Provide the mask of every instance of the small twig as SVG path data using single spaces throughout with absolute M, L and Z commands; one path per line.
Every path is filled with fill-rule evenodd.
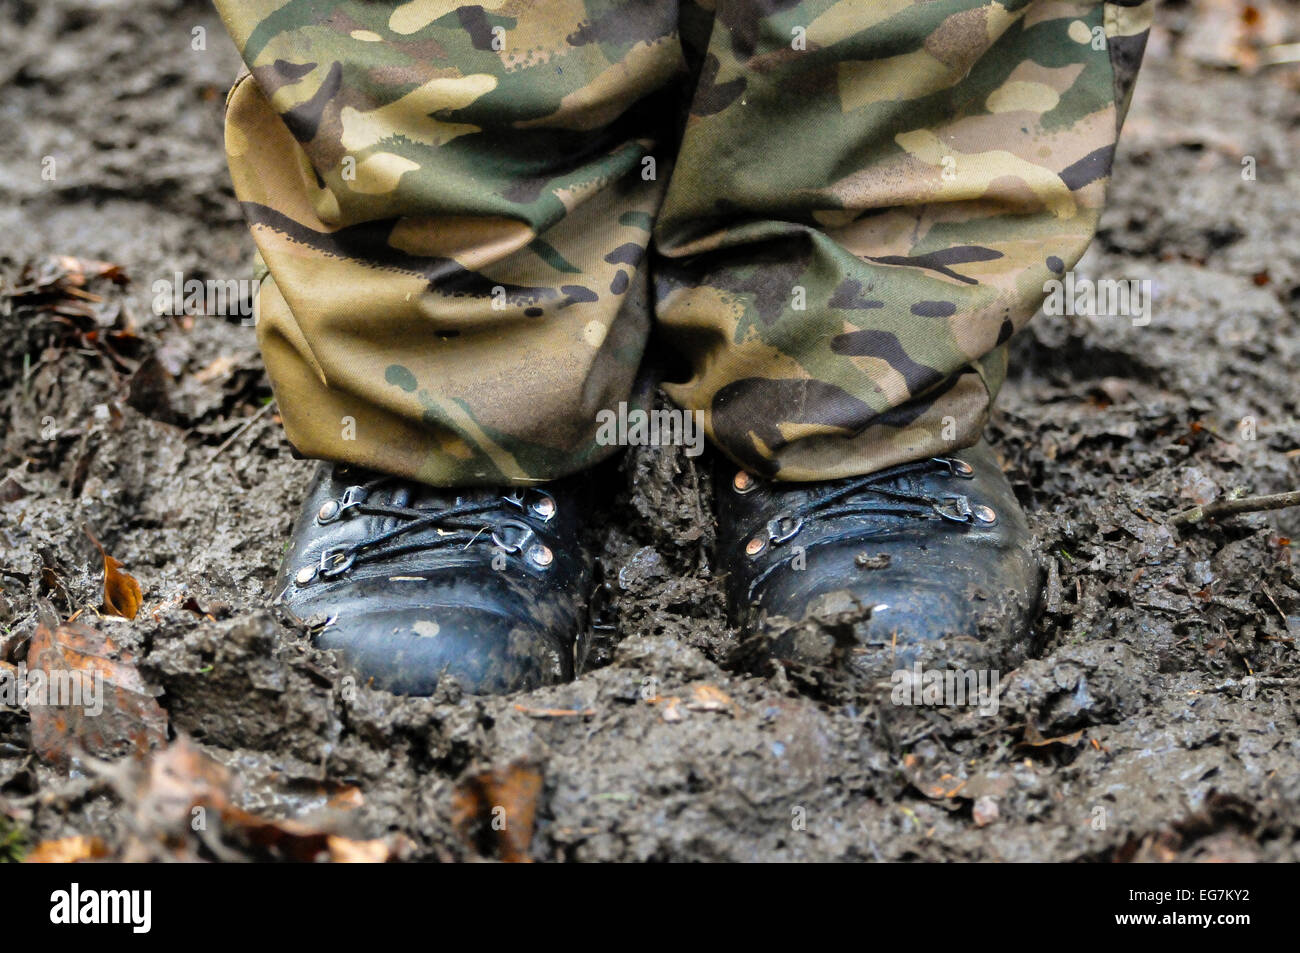
M 1280 607 L 1266 586 L 1261 582 L 1261 589 L 1270 603 L 1278 613 L 1282 620 L 1284 626 L 1289 626 L 1289 620 L 1286 614 Z
M 555 718 L 574 717 L 589 718 L 598 714 L 594 708 L 576 709 L 563 709 L 533 708 L 519 704 L 514 704 L 515 710 L 534 718 Z
M 916 744 L 932 735 L 941 726 L 937 725 L 932 725 L 904 740 L 898 743 L 900 748 L 905 748 Z
M 1243 689 L 1248 681 L 1252 681 L 1255 689 L 1285 688 L 1300 685 L 1300 678 L 1288 677 L 1260 677 L 1252 675 L 1239 681 L 1231 679 L 1219 685 L 1197 690 L 1192 690 L 1189 694 L 1199 694 L 1222 693 Z
M 272 400 L 264 405 L 243 424 L 214 451 L 208 459 L 209 463 L 213 462 L 216 458 L 274 406 L 276 402 Z
M 1221 620 L 1217 620 L 1218 626 L 1224 637 L 1237 653 L 1241 661 L 1246 668 L 1249 677 L 1254 678 L 1255 673 L 1246 654 L 1241 650 L 1233 636 Z
M 1300 43 L 1292 43 L 1290 44 L 1275 45 L 1266 49 L 1262 58 L 1265 65 L 1277 65 L 1291 63 L 1300 61 Z
M 1226 499 L 1195 507 L 1175 515 L 1168 521 L 1169 525 L 1192 525 L 1213 517 L 1226 516 L 1242 513 L 1273 510 L 1300 505 L 1300 491 L 1234 499 Z

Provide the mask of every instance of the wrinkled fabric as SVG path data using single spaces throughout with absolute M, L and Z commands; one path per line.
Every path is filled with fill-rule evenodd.
M 598 440 L 600 412 L 645 399 L 639 376 L 654 327 L 672 356 L 665 390 L 684 409 L 701 412 L 707 437 L 737 464 L 778 480 L 812 480 L 855 475 L 974 444 L 1006 372 L 1006 340 L 1038 310 L 1045 282 L 1071 269 L 1093 237 L 1151 16 L 1152 2 L 1075 0 L 758 0 L 702 2 L 514 0 L 472 6 L 428 0 L 392 4 L 327 0 L 215 0 L 248 68 L 227 100 L 226 143 L 233 180 L 267 273 L 259 295 L 258 336 L 290 441 L 302 454 L 361 465 L 437 485 L 528 483 L 574 473 L 618 449 Z

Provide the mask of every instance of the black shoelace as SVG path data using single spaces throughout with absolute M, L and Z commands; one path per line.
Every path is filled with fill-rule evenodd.
M 527 520 L 531 518 L 544 524 L 554 517 L 558 505 L 551 495 L 537 488 L 522 488 L 485 499 L 457 501 L 445 506 L 410 505 L 411 490 L 394 477 L 382 477 L 347 488 L 341 500 L 327 501 L 316 517 L 323 524 L 358 515 L 380 518 L 380 529 L 371 535 L 346 545 L 328 548 L 322 553 L 317 571 L 322 578 L 334 578 L 347 572 L 353 565 L 441 547 L 491 545 L 505 554 L 527 554 L 534 563 L 544 569 L 553 557 L 550 549 L 539 541 L 537 531 Z M 386 484 L 397 484 L 388 502 L 371 502 L 371 496 Z M 510 515 L 512 510 L 522 515 L 519 519 Z
M 937 494 L 913 492 L 889 485 L 910 474 L 946 473 L 954 478 L 971 479 L 973 471 L 969 464 L 955 458 L 937 457 L 900 465 L 846 481 L 829 492 L 807 500 L 781 512 L 767 523 L 767 544 L 777 545 L 787 542 L 800 532 L 806 520 L 813 517 L 825 519 L 854 515 L 898 515 L 925 518 L 939 517 L 953 522 L 990 524 L 996 520 L 996 514 L 987 506 L 973 506 L 964 494 Z

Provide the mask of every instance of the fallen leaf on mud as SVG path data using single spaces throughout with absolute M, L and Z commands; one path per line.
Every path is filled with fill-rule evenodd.
M 98 838 L 78 835 L 61 839 L 45 841 L 37 845 L 23 860 L 27 863 L 70 863 L 98 859 L 107 856 L 108 852 L 104 842 Z
M 1162 831 L 1139 838 L 1131 835 L 1127 841 L 1115 849 L 1113 861 L 1123 863 L 1172 863 L 1178 859 L 1178 835 L 1172 832 Z
M 55 353 L 69 346 L 96 350 L 119 368 L 129 373 L 134 371 L 134 356 L 142 345 L 123 307 L 120 292 L 107 296 L 87 290 L 88 285 L 107 281 L 119 287 L 129 282 L 120 266 L 106 262 L 79 259 L 66 256 L 54 256 L 25 264 L 10 293 L 15 312 L 43 331 L 53 332 L 51 344 Z
M 922 778 L 915 762 L 908 762 L 912 755 L 904 759 L 905 772 L 909 777 L 913 785 L 925 796 L 933 800 L 943 800 L 955 798 L 962 794 L 967 782 L 949 772 L 945 772 L 929 779 Z
M 661 716 L 662 720 L 669 723 L 674 723 L 682 721 L 684 717 L 681 707 L 682 698 L 675 696 L 668 696 L 657 695 L 645 699 L 645 703 L 649 705 L 662 705 Z
M 1213 789 L 1205 796 L 1201 810 L 1169 821 L 1158 829 L 1144 834 L 1130 834 L 1126 841 L 1115 849 L 1112 859 L 1124 863 L 1236 863 L 1258 861 L 1258 848 L 1250 832 L 1259 824 L 1261 815 L 1258 802 L 1233 793 Z
M 332 835 L 326 838 L 331 860 L 336 863 L 386 863 L 390 856 L 390 848 L 383 840 L 356 841 Z
M 354 810 L 364 805 L 365 801 L 363 794 L 360 789 L 354 786 L 346 785 L 331 796 L 326 806 L 331 809 L 338 810 Z
M 339 862 L 385 862 L 403 849 L 399 843 L 396 848 L 381 840 L 354 840 L 338 834 L 333 821 L 364 803 L 360 790 L 350 786 L 340 790 L 326 812 L 313 818 L 265 818 L 242 809 L 235 804 L 238 785 L 231 772 L 184 736 L 154 754 L 132 785 L 122 787 L 123 799 L 135 802 L 134 837 L 126 849 L 126 860 L 154 860 L 164 856 L 185 860 L 199 859 L 199 841 L 221 859 L 246 859 L 232 848 L 232 844 L 254 849 L 254 856 L 311 863 L 326 858 Z
M 13 502 L 28 495 L 28 491 L 16 480 L 12 476 L 8 476 L 2 481 L 0 481 L 0 503 L 6 503 Z
M 135 803 L 137 827 L 142 830 L 165 830 L 189 825 L 196 807 L 220 811 L 228 807 L 229 774 L 226 768 L 206 755 L 186 738 L 181 737 L 151 757 L 139 782 L 130 794 Z
M 223 355 L 218 357 L 205 367 L 193 374 L 194 379 L 202 384 L 227 377 L 239 366 L 232 356 Z
M 193 596 L 191 596 L 179 603 L 179 608 L 192 612 L 210 621 L 215 621 L 216 616 L 213 611 L 203 608 Z M 212 609 L 224 610 L 228 607 L 214 605 Z
M 126 401 L 128 405 L 153 419 L 166 423 L 177 423 L 177 416 L 171 405 L 171 381 L 169 373 L 157 357 L 150 355 L 142 360 L 130 379 Z
M 63 273 L 55 278 L 56 282 L 61 281 L 73 286 L 83 286 L 89 279 L 105 278 L 118 283 L 126 283 L 126 277 L 121 265 L 99 260 L 85 259 L 68 256 L 55 256 L 54 261 Z
M 193 829 L 213 849 L 224 850 L 219 837 L 203 835 L 234 831 L 247 843 L 291 860 L 311 862 L 328 849 L 329 833 L 293 820 L 273 820 L 259 817 L 234 806 L 231 799 L 234 786 L 228 769 L 210 757 L 186 738 L 181 738 L 150 759 L 147 771 L 135 792 L 137 830 L 155 834 L 160 842 L 176 842 L 178 832 Z M 147 845 L 142 841 L 133 844 L 128 860 L 150 859 Z M 182 839 L 179 844 L 181 851 L 193 846 Z M 192 855 L 178 854 L 183 859 L 192 859 Z
M 315 826 L 293 819 L 267 819 L 229 806 L 219 814 L 224 828 L 237 833 L 241 839 L 256 847 L 271 852 L 284 859 L 299 862 L 314 862 L 324 853 L 329 852 L 329 840 L 333 835 Z
M 966 768 L 931 750 L 928 754 L 912 753 L 906 754 L 902 760 L 903 773 L 915 789 L 931 800 L 940 801 L 958 800 L 979 802 L 1004 796 L 1016 786 L 1014 780 L 1009 774 L 998 772 L 981 773 L 963 777 Z
M 121 570 L 122 563 L 108 554 L 88 527 L 84 527 L 86 534 L 99 550 L 104 562 L 104 593 L 106 608 L 110 614 L 133 620 L 136 616 L 142 601 L 142 590 L 137 580 L 127 573 Z
M 135 618 L 142 601 L 142 591 L 138 581 L 128 574 L 119 570 L 122 564 L 113 557 L 104 554 L 105 574 L 104 588 L 106 605 L 110 613 L 130 620 Z
M 480 853 L 487 856 L 494 855 L 507 862 L 531 862 L 528 852 L 533 834 L 537 803 L 543 780 L 535 766 L 516 762 L 503 770 L 489 770 L 465 778 L 458 785 L 452 797 L 452 823 L 462 837 Z
M 132 655 L 118 647 L 107 635 L 79 622 L 52 626 L 44 621 L 39 624 L 29 647 L 27 663 L 30 673 L 43 672 L 45 697 L 29 698 L 32 746 L 43 759 L 67 769 L 82 752 L 97 758 L 111 758 L 130 752 L 140 755 L 166 740 L 168 717 L 135 666 Z
M 693 698 L 687 705 L 688 709 L 695 711 L 733 711 L 735 703 L 728 695 L 715 686 L 706 684 L 698 684 L 692 687 Z

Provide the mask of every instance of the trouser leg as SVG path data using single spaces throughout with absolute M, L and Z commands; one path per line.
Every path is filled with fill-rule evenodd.
M 629 397 L 651 322 L 646 247 L 668 168 L 662 156 L 652 178 L 643 160 L 660 147 L 659 121 L 673 112 L 650 104 L 683 70 L 675 3 L 562 0 L 469 5 L 428 0 L 399 3 L 215 0 L 249 70 L 228 99 L 227 147 L 233 180 L 268 275 L 260 292 L 259 340 L 290 443 L 306 455 L 353 463 L 440 485 L 524 483 L 570 474 L 616 449 L 597 443 L 597 412 Z
M 1094 234 L 1105 193 L 1117 135 L 1150 18 L 1150 3 L 1073 0 L 719 0 L 673 177 L 657 225 L 657 316 L 690 368 L 668 391 L 684 407 L 703 412 L 709 437 L 738 464 L 781 480 L 811 480 L 856 475 L 975 443 L 1006 372 L 1006 340 L 1038 310 L 1047 282 L 1074 266 Z

